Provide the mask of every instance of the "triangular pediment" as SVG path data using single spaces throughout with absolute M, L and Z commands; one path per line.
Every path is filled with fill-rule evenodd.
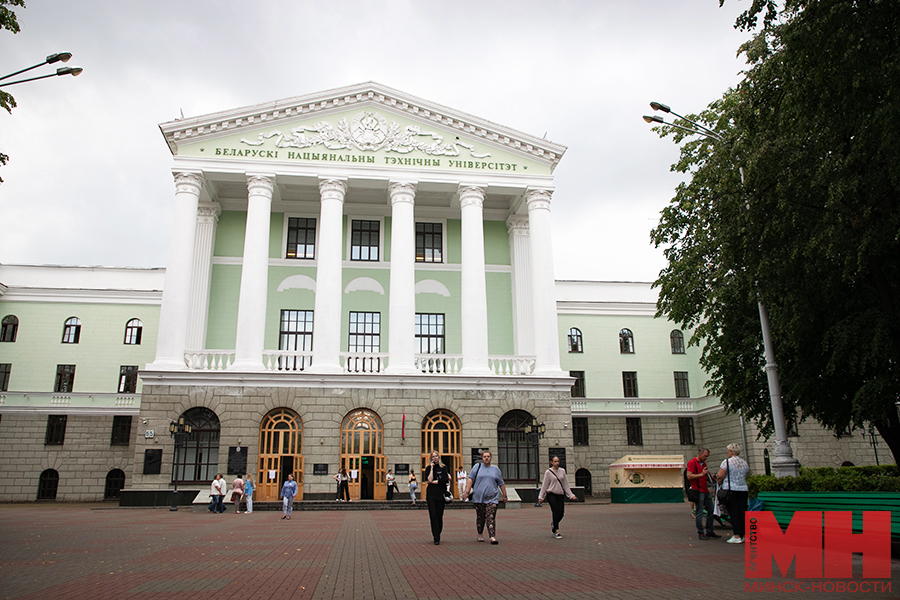
M 159 125 L 173 154 L 186 157 L 266 161 L 301 161 L 326 160 L 386 166 L 411 166 L 429 168 L 519 172 L 535 175 L 550 174 L 565 151 L 565 147 L 447 107 L 421 99 L 373 82 L 166 123 Z

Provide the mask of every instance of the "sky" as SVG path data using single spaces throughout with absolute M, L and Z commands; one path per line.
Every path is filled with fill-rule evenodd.
M 74 55 L 67 65 L 85 69 L 79 77 L 55 77 L 8 87 L 19 105 L 9 114 L 0 110 L 0 151 L 11 156 L 0 177 L 0 263 L 160 267 L 166 263 L 174 199 L 173 160 L 158 123 L 373 81 L 569 147 L 556 170 L 552 204 L 555 275 L 557 280 L 654 281 L 666 263 L 661 249 L 653 248 L 649 235 L 682 178 L 669 170 L 679 151 L 669 139 L 660 139 L 641 118 L 656 100 L 683 114 L 701 110 L 739 82 L 745 63 L 736 50 L 750 35 L 733 29 L 735 18 L 750 5 L 748 0 L 728 0 L 721 9 L 717 0 L 453 0 L 236 1 L 228 0 L 108 0 L 50 1 L 26 0 L 26 9 L 16 8 L 21 33 L 0 32 L 0 76 L 39 63 L 49 54 L 66 51 Z M 49 74 L 59 63 L 28 73 Z

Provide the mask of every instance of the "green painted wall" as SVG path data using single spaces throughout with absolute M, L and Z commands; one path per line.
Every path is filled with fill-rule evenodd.
M 492 355 L 514 355 L 513 315 L 512 298 L 512 285 L 511 274 L 505 273 L 486 273 L 488 325 L 488 352 Z
M 457 271 L 432 271 L 416 270 L 416 283 L 425 280 L 435 280 L 444 285 L 450 293 L 450 298 L 431 293 L 416 294 L 416 313 L 437 313 L 445 315 L 445 349 L 448 354 L 462 354 L 461 337 L 461 309 L 459 300 L 461 296 L 461 273 Z
M 505 222 L 499 221 L 484 221 L 483 227 L 484 233 L 485 259 L 485 264 L 496 265 L 511 265 L 510 256 L 509 237 Z
M 238 309 L 241 273 L 242 267 L 238 265 L 213 265 L 212 269 L 206 345 L 206 349 L 235 349 L 237 315 Z
M 220 215 L 216 231 L 216 235 L 214 249 L 214 256 L 231 257 L 241 257 L 243 254 L 243 246 L 246 227 L 246 211 L 223 211 Z M 281 233 L 279 229 L 279 246 Z

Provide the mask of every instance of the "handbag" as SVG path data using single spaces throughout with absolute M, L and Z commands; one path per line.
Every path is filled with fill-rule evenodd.
M 446 505 L 453 501 L 453 497 L 451 492 L 449 490 L 445 490 L 443 495 L 443 499 Z
M 729 489 L 724 489 L 720 487 L 717 491 L 716 495 L 718 501 L 726 505 L 731 501 L 732 495 L 730 488 L 730 463 L 728 459 L 726 461 L 727 477 L 728 481 Z

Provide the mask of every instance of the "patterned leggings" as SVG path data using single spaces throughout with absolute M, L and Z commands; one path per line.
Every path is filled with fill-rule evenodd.
M 495 522 L 496 518 L 497 504 L 491 503 L 475 503 L 476 515 L 476 526 L 479 536 L 482 535 L 486 522 L 489 537 L 495 537 Z

